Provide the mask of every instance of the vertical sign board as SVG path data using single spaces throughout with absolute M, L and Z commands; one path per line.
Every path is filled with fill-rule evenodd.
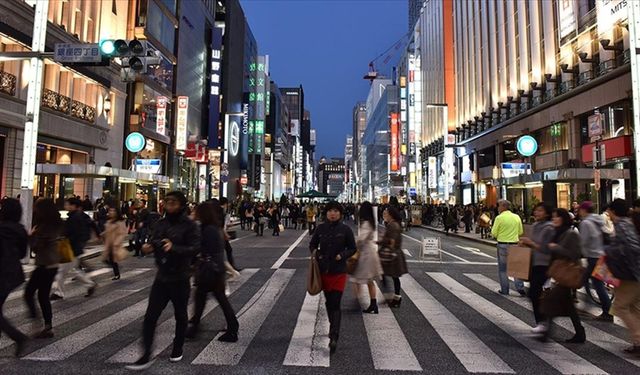
M 167 103 L 168 99 L 163 96 L 158 96 L 156 100 L 156 132 L 162 135 L 166 135 L 166 125 Z
M 428 157 L 428 187 L 429 189 L 433 189 L 437 188 L 437 159 L 435 156 L 432 156 Z
M 558 10 L 558 37 L 560 42 L 567 36 L 572 34 L 576 29 L 576 19 L 575 4 L 575 0 L 557 0 Z
M 188 130 L 187 126 L 188 114 L 188 96 L 178 96 L 177 101 L 177 109 L 176 132 L 176 141 L 175 148 L 179 151 L 183 151 L 187 149 Z
M 598 112 L 588 117 L 588 134 L 589 138 L 593 138 L 596 137 L 601 136 L 603 131 L 602 119 L 602 115 Z
M 248 152 L 249 130 L 249 104 L 245 101 L 242 106 L 242 113 L 241 128 L 239 145 L 240 170 L 246 170 L 248 167 Z M 249 99 L 248 98 L 245 94 L 245 98 Z
M 222 29 L 215 26 L 212 30 L 211 55 L 210 68 L 210 84 L 209 107 L 208 140 L 208 148 L 212 149 L 220 147 L 219 137 L 220 107 L 221 66 L 222 60 Z
M 399 134 L 398 113 L 391 113 L 391 121 L 390 130 L 391 138 L 390 136 L 391 149 L 390 158 L 391 156 L 390 169 L 391 171 L 395 172 L 399 170 Z
M 634 2 L 637 0 L 596 0 L 598 33 L 601 34 L 612 30 L 616 24 L 620 23 L 628 18 L 628 5 L 630 2 Z

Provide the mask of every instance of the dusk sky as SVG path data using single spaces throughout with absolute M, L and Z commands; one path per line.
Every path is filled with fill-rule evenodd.
M 370 83 L 362 78 L 367 71 L 369 61 L 390 47 L 408 31 L 408 20 L 407 0 L 240 0 L 249 24 L 258 43 L 259 54 L 269 54 L 271 78 L 281 87 L 303 86 L 305 93 L 305 106 L 311 113 L 312 127 L 317 130 L 316 156 L 343 157 L 346 136 L 352 132 L 352 109 L 357 101 L 366 99 Z M 391 66 L 380 67 L 381 73 L 389 74 Z

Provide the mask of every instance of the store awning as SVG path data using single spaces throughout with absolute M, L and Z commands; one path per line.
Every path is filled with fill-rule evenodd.
M 568 182 L 576 183 L 583 182 L 585 183 L 594 181 L 594 169 L 590 168 L 567 168 L 567 169 L 539 172 L 502 179 L 502 184 L 509 186 L 520 186 L 538 182 L 539 183 L 545 181 Z M 607 180 L 630 179 L 630 169 L 600 169 L 601 179 Z
M 91 178 L 118 177 L 121 183 L 138 183 L 147 184 L 156 183 L 160 186 L 165 187 L 169 187 L 169 176 L 142 173 L 129 170 L 91 164 L 36 164 L 36 174 L 58 174 L 72 177 Z

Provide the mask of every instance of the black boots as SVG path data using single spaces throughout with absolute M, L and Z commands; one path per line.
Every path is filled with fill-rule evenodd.
M 570 339 L 566 340 L 566 343 L 584 343 L 586 340 L 586 336 L 585 331 L 583 327 L 578 328 L 580 329 L 576 329 L 576 334 Z
M 369 307 L 365 310 L 363 310 L 363 313 L 376 314 L 380 313 L 379 312 L 378 308 L 377 301 L 376 299 L 372 299 L 371 298 Z
M 329 342 L 330 353 L 334 353 L 337 347 L 337 343 L 339 338 L 339 334 L 341 321 L 341 312 L 338 308 L 338 310 L 329 311 L 328 314 L 330 325 L 330 333 L 329 331 L 330 344 Z

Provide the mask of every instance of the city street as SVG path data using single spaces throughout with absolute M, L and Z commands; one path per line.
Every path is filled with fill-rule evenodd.
M 229 283 L 230 298 L 240 320 L 239 342 L 231 344 L 218 342 L 215 338 L 224 326 L 224 318 L 213 297 L 209 300 L 203 321 L 203 331 L 196 339 L 187 341 L 183 360 L 178 363 L 168 363 L 174 324 L 172 307 L 166 309 L 159 322 L 155 342 L 156 363 L 147 371 L 153 374 L 186 373 L 307 374 L 422 373 L 615 374 L 637 373 L 640 359 L 624 356 L 621 351 L 626 342 L 626 330 L 621 325 L 594 321 L 593 316 L 599 312 L 595 305 L 584 303 L 585 295 L 579 293 L 588 343 L 584 345 L 565 344 L 564 340 L 573 334 L 569 319 L 558 319 L 552 342 L 540 343 L 529 334 L 533 319 L 529 300 L 515 295 L 507 297 L 498 294 L 495 250 L 489 246 L 454 237 L 447 237 L 424 228 L 413 228 L 402 237 L 411 273 L 402 277 L 403 301 L 401 308 L 392 309 L 381 303 L 379 315 L 364 315 L 359 311 L 368 304 L 368 296 L 358 302 L 349 286 L 343 298 L 343 324 L 337 353 L 330 356 L 327 344 L 328 325 L 322 297 L 308 295 L 305 288 L 308 259 L 308 233 L 289 229 L 273 238 L 267 230 L 262 238 L 250 232 L 238 230 L 238 238 L 232 243 L 237 264 L 243 268 L 240 276 Z M 142 259 L 130 258 L 122 263 L 122 280 L 112 282 L 110 269 L 97 258 L 90 261 L 94 268 L 93 274 L 100 285 L 94 297 L 84 298 L 84 288 L 71 281 L 65 300 L 53 302 L 55 338 L 31 341 L 22 359 L 14 359 L 12 342 L 4 335 L 0 340 L 0 364 L 3 374 L 81 373 L 106 374 L 128 373 L 123 366 L 139 358 L 142 321 L 155 268 L 152 257 Z M 23 331 L 33 333 L 40 327 L 40 319 L 33 324 L 28 318 L 20 289 L 11 295 L 5 307 L 6 314 Z M 435 236 L 442 237 L 443 262 L 418 259 L 421 238 Z

